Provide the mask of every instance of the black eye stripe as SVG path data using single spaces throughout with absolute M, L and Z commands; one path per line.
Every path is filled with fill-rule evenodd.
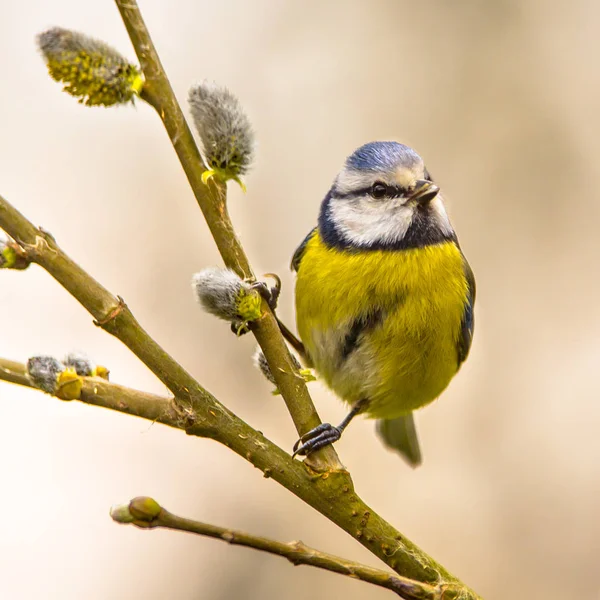
M 338 199 L 349 199 L 367 195 L 369 195 L 372 186 L 356 189 L 350 192 L 342 193 L 339 192 L 335 189 L 332 190 L 332 197 Z
M 351 199 L 363 196 L 371 196 L 373 185 L 361 188 L 345 193 L 341 193 L 334 189 L 332 191 L 332 197 L 338 199 Z M 400 197 L 406 194 L 407 190 L 398 186 L 393 186 L 387 185 L 389 194 L 386 194 L 385 198 L 395 198 Z

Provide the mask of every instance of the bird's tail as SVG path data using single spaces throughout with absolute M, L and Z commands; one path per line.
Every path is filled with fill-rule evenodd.
M 377 421 L 377 432 L 387 447 L 397 452 L 405 459 L 408 464 L 414 468 L 420 465 L 422 461 L 422 457 L 415 424 L 414 415 L 412 412 L 407 415 L 395 419 L 381 420 Z

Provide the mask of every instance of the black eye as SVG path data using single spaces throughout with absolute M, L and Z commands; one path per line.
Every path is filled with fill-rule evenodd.
M 371 190 L 371 194 L 373 198 L 379 199 L 385 197 L 388 193 L 388 186 L 381 182 L 375 182 L 372 186 Z

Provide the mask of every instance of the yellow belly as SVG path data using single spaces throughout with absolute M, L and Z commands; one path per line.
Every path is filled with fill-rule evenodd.
M 342 399 L 350 403 L 366 398 L 370 401 L 366 413 L 374 418 L 395 418 L 431 402 L 444 390 L 459 368 L 457 348 L 468 290 L 461 253 L 453 241 L 417 249 L 350 252 L 328 248 L 316 233 L 307 244 L 299 267 L 296 288 L 296 307 L 298 331 L 318 374 Z M 341 351 L 353 324 L 359 317 L 372 313 L 376 308 L 383 316 L 380 322 L 361 336 L 353 350 L 343 358 Z

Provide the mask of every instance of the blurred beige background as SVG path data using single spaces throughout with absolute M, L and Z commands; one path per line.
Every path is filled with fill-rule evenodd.
M 596 600 L 600 593 L 600 450 L 598 260 L 600 256 L 598 184 L 600 79 L 597 30 L 600 8 L 592 0 L 530 1 L 274 1 L 141 0 L 141 7 L 180 101 L 192 83 L 207 77 L 228 85 L 241 98 L 255 125 L 260 145 L 246 196 L 231 185 L 231 214 L 257 272 L 276 271 L 285 279 L 280 316 L 293 322 L 291 254 L 316 219 L 319 204 L 346 155 L 365 141 L 394 138 L 416 147 L 445 192 L 456 229 L 478 279 L 476 336 L 470 359 L 440 401 L 418 414 L 425 463 L 414 472 L 380 446 L 370 421 L 355 422 L 337 448 L 366 501 L 486 598 Z M 0 383 L 0 454 L 1 474 L 0 597 L 10 599 L 261 599 L 390 598 L 390 594 L 364 584 L 207 539 L 168 532 L 146 532 L 113 524 L 107 515 L 110 505 L 141 494 L 153 495 L 173 512 L 286 540 L 299 539 L 324 550 L 377 564 L 358 544 L 225 448 L 159 426 Z M 51 231 L 65 250 L 114 292 L 122 295 L 146 328 L 224 403 L 283 447 L 290 449 L 296 435 L 283 405 L 251 365 L 252 339 L 234 339 L 227 326 L 202 313 L 191 298 L 191 273 L 220 260 L 160 122 L 146 104 L 109 110 L 82 108 L 49 79 L 34 46 L 34 34 L 54 24 L 94 34 L 134 57 L 113 2 L 35 1 L 25 4 L 3 2 L 0 8 L 0 192 L 35 222 Z M 162 394 L 163 387 L 122 345 L 94 327 L 86 312 L 39 268 L 23 273 L 2 272 L 0 279 L 0 356 L 22 361 L 34 353 L 62 354 L 80 348 L 110 367 L 113 381 Z M 322 418 L 336 422 L 346 410 L 327 390 L 311 384 Z

